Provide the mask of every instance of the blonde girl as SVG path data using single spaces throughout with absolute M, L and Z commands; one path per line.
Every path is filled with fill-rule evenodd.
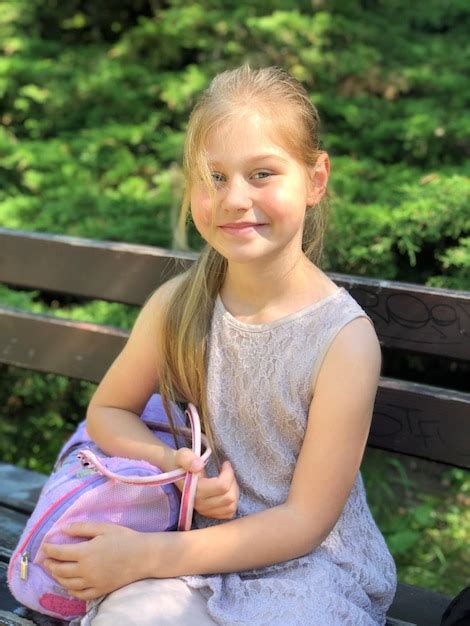
M 71 527 L 69 533 L 89 540 L 65 546 L 49 545 L 46 565 L 57 580 L 93 608 L 82 623 L 147 625 L 178 624 L 364 626 L 383 624 L 395 590 L 395 565 L 368 509 L 359 469 L 369 430 L 381 364 L 379 344 L 370 319 L 346 291 L 335 284 L 318 266 L 324 234 L 329 158 L 319 145 L 319 117 L 303 87 L 281 68 L 251 69 L 246 66 L 217 75 L 198 103 L 189 120 L 184 165 L 187 184 L 182 216 L 184 223 L 188 210 L 207 246 L 191 270 L 160 287 L 142 309 L 126 347 L 113 364 L 91 400 L 87 417 L 90 434 L 107 453 L 148 460 L 167 471 L 179 466 L 200 473 L 194 530 L 184 533 L 138 533 L 119 526 L 85 523 Z M 197 404 L 218 459 L 204 470 L 190 450 L 173 451 L 155 439 L 137 417 L 156 388 L 168 408 L 173 400 Z M 109 594 L 99 606 L 96 599 Z

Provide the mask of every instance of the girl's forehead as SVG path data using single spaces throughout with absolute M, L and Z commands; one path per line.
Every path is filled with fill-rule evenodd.
M 209 162 L 215 162 L 227 159 L 242 158 L 251 158 L 255 155 L 263 155 L 284 156 L 289 155 L 283 146 L 279 132 L 276 137 L 276 126 L 273 121 L 262 117 L 258 112 L 221 122 L 215 126 L 208 135 L 205 148 Z

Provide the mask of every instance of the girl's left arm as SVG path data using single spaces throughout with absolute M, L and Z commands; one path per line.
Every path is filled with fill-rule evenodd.
M 326 355 L 318 375 L 303 442 L 286 502 L 270 509 L 208 528 L 184 532 L 143 534 L 113 527 L 96 532 L 97 525 L 77 525 L 72 534 L 95 538 L 88 542 L 66 546 L 53 546 L 49 557 L 78 564 L 84 592 L 75 589 L 71 592 L 84 598 L 95 597 L 137 579 L 150 577 L 163 578 L 194 574 L 224 573 L 254 569 L 305 555 L 319 545 L 331 531 L 343 509 L 357 475 L 368 436 L 380 372 L 381 360 L 380 347 L 373 327 L 366 318 L 356 318 L 339 332 Z M 56 561 L 48 561 L 54 575 L 66 574 L 77 577 L 77 567 L 64 568 Z M 106 573 L 118 571 L 120 558 L 126 562 L 125 572 L 115 584 L 106 583 Z M 132 566 L 124 554 L 127 550 L 133 553 Z M 127 534 L 125 543 L 117 538 L 120 532 Z M 88 575 L 94 569 L 93 580 Z
M 151 575 L 164 577 L 191 574 L 231 572 L 257 568 L 301 556 L 313 550 L 327 537 L 340 516 L 359 470 L 369 431 L 381 368 L 380 346 L 372 324 L 363 316 L 352 321 L 337 334 L 321 366 L 309 412 L 306 432 L 286 502 L 270 509 L 216 526 L 185 533 L 167 534 L 168 561 L 162 569 L 162 562 L 156 562 Z

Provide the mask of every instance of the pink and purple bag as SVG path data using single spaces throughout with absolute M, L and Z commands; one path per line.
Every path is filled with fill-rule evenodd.
M 18 601 L 32 609 L 60 619 L 71 620 L 86 613 L 86 602 L 73 597 L 49 575 L 42 565 L 45 557 L 41 549 L 42 543 L 74 543 L 82 540 L 65 535 L 62 529 L 74 522 L 87 521 L 114 523 L 144 532 L 188 530 L 191 525 L 198 475 L 180 469 L 165 473 L 148 462 L 105 455 L 90 439 L 83 421 L 62 449 L 52 473 L 43 488 L 36 506 L 11 557 L 8 572 L 8 584 L 13 595 Z M 156 394 L 151 397 L 140 418 L 170 447 L 186 445 L 186 439 L 191 435 L 192 449 L 206 463 L 211 453 L 206 440 L 201 434 L 199 418 L 195 407 L 189 403 L 186 413 L 191 429 L 186 428 L 183 414 L 175 407 L 173 411 L 178 432 L 177 442 L 173 437 L 160 397 Z M 181 495 L 174 483 L 183 478 L 184 485 Z M 201 441 L 204 441 L 205 451 L 201 456 Z

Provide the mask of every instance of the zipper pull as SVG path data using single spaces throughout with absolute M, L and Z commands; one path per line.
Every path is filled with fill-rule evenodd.
M 29 554 L 28 552 L 24 552 L 21 556 L 20 575 L 21 580 L 27 580 L 28 574 Z

